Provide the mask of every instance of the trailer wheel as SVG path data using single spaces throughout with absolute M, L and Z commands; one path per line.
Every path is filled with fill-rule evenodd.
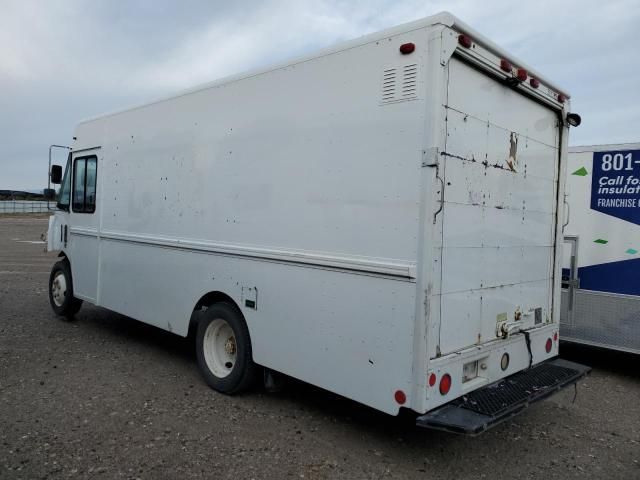
M 254 381 L 257 369 L 252 359 L 252 351 L 248 328 L 241 314 L 236 307 L 228 303 L 217 303 L 204 310 L 198 323 L 196 339 L 196 352 L 198 365 L 203 376 L 208 385 L 217 391 L 228 394 L 239 393 L 249 388 Z
M 51 271 L 49 282 L 49 298 L 51 306 L 55 313 L 68 319 L 72 319 L 75 314 L 79 311 L 82 305 L 82 301 L 73 296 L 73 287 L 71 273 L 69 264 L 65 259 L 54 264 Z

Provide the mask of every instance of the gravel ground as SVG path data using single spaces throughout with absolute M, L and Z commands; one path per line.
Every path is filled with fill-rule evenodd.
M 573 388 L 538 404 L 511 420 L 474 439 L 415 428 L 411 414 L 393 418 L 300 382 L 291 382 L 286 390 L 276 395 L 257 391 L 237 397 L 224 396 L 209 389 L 199 377 L 190 341 L 106 310 L 85 304 L 73 323 L 56 318 L 47 302 L 47 279 L 56 255 L 43 253 L 44 245 L 37 242 L 47 226 L 47 218 L 0 216 L 0 478 L 137 478 L 148 479 L 183 478 L 256 479 L 394 478 L 486 479 L 640 478 L 640 358 L 563 345 L 562 356 L 594 366 L 591 376 L 580 383 L 575 404 Z

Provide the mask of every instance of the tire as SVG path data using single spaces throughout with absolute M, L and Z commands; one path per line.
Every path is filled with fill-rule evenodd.
M 241 313 L 235 306 L 228 303 L 217 303 L 200 312 L 200 317 L 197 328 L 196 339 L 196 355 L 199 368 L 207 384 L 215 390 L 227 394 L 236 394 L 247 390 L 253 385 L 258 370 L 252 359 L 252 348 L 248 328 Z
M 55 313 L 68 319 L 72 319 L 82 306 L 82 301 L 73 296 L 73 286 L 70 268 L 69 261 L 63 260 L 56 263 L 52 268 L 49 280 L 49 298 L 51 306 Z

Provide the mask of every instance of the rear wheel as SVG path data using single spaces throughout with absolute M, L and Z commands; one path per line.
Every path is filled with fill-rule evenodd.
M 253 384 L 257 369 L 252 359 L 252 351 L 248 328 L 240 311 L 233 305 L 226 303 L 219 303 L 211 306 L 202 312 L 198 325 L 196 339 L 196 352 L 199 368 L 206 382 L 214 389 L 223 393 L 232 394 L 238 393 L 247 389 Z
M 69 264 L 65 259 L 54 264 L 50 275 L 49 284 L 49 298 L 51 306 L 56 314 L 71 319 L 80 309 L 82 305 L 82 301 L 73 296 L 73 287 L 70 268 Z

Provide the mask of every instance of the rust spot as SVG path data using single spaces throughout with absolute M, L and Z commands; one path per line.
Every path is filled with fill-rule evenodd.
M 517 158 L 517 151 L 518 137 L 515 132 L 511 132 L 510 137 L 510 142 L 509 157 L 507 163 L 509 168 L 512 172 L 516 172 Z
M 465 157 L 453 154 L 451 154 L 447 152 L 442 152 L 441 155 L 442 156 L 450 157 L 464 161 L 468 161 L 475 162 L 475 158 L 471 157 L 473 158 L 469 159 Z

